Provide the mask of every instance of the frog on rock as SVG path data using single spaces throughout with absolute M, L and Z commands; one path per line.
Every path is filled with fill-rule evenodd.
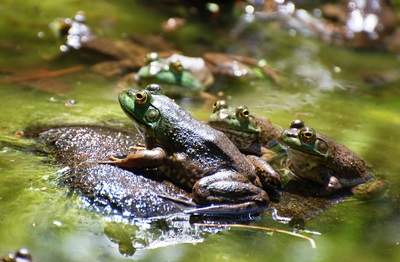
M 318 183 L 324 186 L 323 190 L 320 194 L 328 194 L 336 191 L 342 188 L 351 188 L 352 193 L 362 196 L 368 197 L 380 192 L 383 192 L 386 187 L 386 182 L 373 175 L 373 170 L 361 158 L 348 148 L 317 132 L 313 129 L 304 125 L 303 121 L 299 120 L 295 120 L 291 122 L 290 128 L 283 131 L 278 140 L 286 150 L 289 161 L 289 168 L 298 176 Z
M 135 91 L 131 90 L 123 91 L 119 96 L 119 101 L 123 110 L 133 121 L 138 130 L 144 137 L 146 148 L 130 154 L 123 159 L 112 157 L 110 161 L 102 161 L 129 169 L 136 169 L 157 168 L 179 186 L 192 190 L 193 201 L 199 206 L 190 210 L 189 213 L 221 213 L 252 212 L 266 207 L 269 199 L 268 195 L 264 189 L 281 188 L 280 176 L 266 163 L 255 156 L 244 156 L 222 132 L 215 130 L 192 116 L 181 108 L 171 99 L 164 95 L 159 85 L 153 84 L 143 90 Z

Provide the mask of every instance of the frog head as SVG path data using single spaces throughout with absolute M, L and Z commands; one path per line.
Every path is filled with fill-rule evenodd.
M 157 53 L 150 53 L 144 58 L 145 64 L 142 68 L 141 67 L 135 76 L 135 81 L 139 87 L 143 87 L 151 83 L 156 83 L 163 86 L 167 95 L 174 97 L 188 96 L 198 93 L 204 89 L 203 83 L 189 70 L 184 68 L 180 60 L 174 59 L 173 60 L 160 58 Z
M 324 159 L 328 157 L 330 153 L 330 148 L 327 141 L 312 128 L 305 126 L 303 121 L 299 120 L 295 120 L 291 122 L 289 129 L 284 130 L 278 138 L 279 143 L 287 150 L 292 150 L 303 153 L 303 155 L 307 155 L 319 158 Z M 305 158 L 304 161 L 308 161 Z
M 148 136 L 154 136 L 155 130 L 159 124 L 161 117 L 161 113 L 159 109 L 154 103 L 155 99 L 154 96 L 160 95 L 163 96 L 163 92 L 162 87 L 156 84 L 153 84 L 146 87 L 146 89 L 136 91 L 134 90 L 126 90 L 120 93 L 118 98 L 121 107 L 128 117 L 132 119 L 136 127 L 143 137 Z
M 236 108 L 229 107 L 224 99 L 219 101 L 215 102 L 213 106 L 213 113 L 210 115 L 208 120 L 210 125 L 216 129 L 223 131 L 223 132 L 238 133 L 242 135 L 247 134 L 257 134 L 261 131 L 256 122 L 246 106 L 241 105 Z

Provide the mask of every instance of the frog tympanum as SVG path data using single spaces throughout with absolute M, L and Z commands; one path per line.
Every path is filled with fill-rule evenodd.
M 387 186 L 384 181 L 374 176 L 372 168 L 367 165 L 358 155 L 343 145 L 334 141 L 311 128 L 304 125 L 303 121 L 299 120 L 295 120 L 291 122 L 290 128 L 283 131 L 278 140 L 287 152 L 289 162 L 288 167 L 298 176 L 313 181 L 324 186 L 320 194 L 328 194 L 336 191 L 342 188 L 350 188 L 353 193 L 358 194 L 367 194 L 366 195 L 375 193 Z
M 112 157 L 110 161 L 102 161 L 129 169 L 157 168 L 176 184 L 187 189 L 192 189 L 193 200 L 198 206 L 187 212 L 196 213 L 222 213 L 251 212 L 267 206 L 269 198 L 264 189 L 277 187 L 281 187 L 280 177 L 267 163 L 254 156 L 245 156 L 237 148 L 223 133 L 210 127 L 192 116 L 180 107 L 171 99 L 163 94 L 161 87 L 155 83 L 139 91 L 130 90 L 124 91 L 119 95 L 119 101 L 123 110 L 133 121 L 138 130 L 144 137 L 146 148 L 130 154 L 123 159 Z

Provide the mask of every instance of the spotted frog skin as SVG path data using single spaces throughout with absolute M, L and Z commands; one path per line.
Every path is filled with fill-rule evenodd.
M 283 151 L 277 141 L 277 138 L 282 130 L 279 127 L 271 123 L 271 122 L 268 118 L 260 116 L 252 115 L 246 106 L 241 105 L 236 108 L 231 107 L 223 100 L 219 100 L 213 104 L 213 111 L 207 120 L 210 126 L 225 133 L 234 144 L 245 154 L 253 154 L 258 156 L 262 156 L 264 160 L 269 161 Z
M 284 130 L 278 139 L 286 151 L 289 161 L 289 168 L 298 176 L 315 182 L 319 184 L 323 185 L 322 194 L 328 194 L 336 191 L 342 188 L 350 188 L 355 193 L 361 193 L 361 186 L 368 185 L 366 189 L 369 193 L 385 186 L 385 182 L 376 178 L 373 174 L 373 170 L 361 158 L 348 148 L 317 132 L 312 128 L 305 126 L 302 120 L 293 120 L 288 130 Z
M 197 213 L 226 213 L 247 212 L 267 206 L 269 198 L 264 189 L 281 187 L 280 177 L 269 165 L 255 156 L 245 157 L 223 133 L 214 129 L 195 118 L 181 108 L 171 99 L 164 95 L 159 85 L 151 84 L 146 89 L 137 91 L 129 90 L 122 92 L 119 96 L 119 101 L 123 110 L 133 121 L 138 130 L 144 137 L 146 148 L 130 154 L 124 159 L 111 158 L 111 161 L 102 161 L 129 169 L 157 168 L 178 185 L 187 189 L 192 189 L 193 200 L 197 207 L 188 212 Z

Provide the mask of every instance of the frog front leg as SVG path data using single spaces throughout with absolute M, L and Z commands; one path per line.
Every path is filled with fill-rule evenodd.
M 158 167 L 163 164 L 166 157 L 165 151 L 161 148 L 157 147 L 158 148 L 139 150 L 131 153 L 122 159 L 114 157 L 110 157 L 110 160 L 102 161 L 97 162 L 100 164 L 112 164 L 120 167 L 129 169 L 136 168 L 140 169 L 143 168 L 153 168 Z
M 280 174 L 273 169 L 270 165 L 259 157 L 252 155 L 248 155 L 247 157 L 251 162 L 255 168 L 255 172 L 258 178 L 261 182 L 264 189 L 269 189 L 271 190 L 280 189 L 283 187 Z
M 260 188 L 252 184 L 247 177 L 242 175 L 235 171 L 231 170 L 222 170 L 210 176 L 204 177 L 195 183 L 192 192 L 194 202 L 199 205 L 203 205 L 205 207 L 199 207 L 185 211 L 187 213 L 212 213 L 216 214 L 231 213 L 246 213 L 259 211 L 267 207 L 269 198 L 266 192 Z

